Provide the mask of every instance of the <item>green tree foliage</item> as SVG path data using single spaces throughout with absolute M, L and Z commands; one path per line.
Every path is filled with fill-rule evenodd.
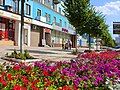
M 76 32 L 81 35 L 85 33 L 86 33 L 92 36 L 93 37 L 100 38 L 104 41 L 105 45 L 110 46 L 114 46 L 114 43 L 111 36 L 108 31 L 108 26 L 106 25 L 104 17 L 102 13 L 100 12 L 96 12 L 95 8 L 93 8 L 90 4 L 90 0 L 66 0 L 66 2 L 64 4 L 64 9 L 65 15 L 68 19 L 71 24 L 76 28 Z

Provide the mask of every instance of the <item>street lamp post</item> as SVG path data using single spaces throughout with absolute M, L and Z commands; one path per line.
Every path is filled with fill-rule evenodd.
M 22 54 L 22 39 L 23 37 L 22 36 L 24 24 L 24 4 L 25 0 L 21 0 L 21 24 L 20 37 L 20 51 Z

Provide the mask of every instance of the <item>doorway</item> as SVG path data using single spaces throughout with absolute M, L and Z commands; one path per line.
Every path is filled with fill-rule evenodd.
M 49 33 L 45 33 L 45 35 L 46 45 L 50 46 L 51 44 L 51 34 Z

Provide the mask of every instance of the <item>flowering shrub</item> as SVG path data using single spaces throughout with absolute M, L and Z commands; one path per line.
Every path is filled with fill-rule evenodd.
M 100 53 L 89 53 L 83 54 L 78 56 L 78 60 L 71 60 L 71 62 L 35 62 L 34 64 L 28 65 L 21 63 L 7 66 L 5 65 L 0 65 L 0 89 L 3 90 L 110 90 L 109 85 L 110 84 L 112 85 L 117 84 L 120 78 L 120 60 L 114 58 L 120 53 L 112 52 L 102 52 Z

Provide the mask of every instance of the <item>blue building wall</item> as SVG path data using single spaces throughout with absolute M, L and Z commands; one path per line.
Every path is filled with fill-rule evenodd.
M 66 17 L 65 17 L 51 9 L 50 9 L 43 5 L 36 2 L 33 2 L 33 7 L 34 5 L 33 10 L 32 16 L 34 17 L 31 17 L 35 19 L 37 16 L 37 10 L 39 9 L 43 12 L 41 13 L 44 18 L 46 13 L 50 14 L 50 18 L 51 16 L 49 24 L 52 24 L 53 23 L 54 15 L 56 18 L 56 22 L 59 23 L 61 21 L 59 21 L 61 18 L 62 22 L 62 27 L 66 26 L 64 24 L 65 20 L 67 24 L 67 22 L 68 22 Z
M 69 24 L 69 23 L 66 17 L 59 13 L 50 8 L 49 8 L 44 5 L 37 2 L 34 2 L 34 0 L 25 0 L 24 7 L 24 9 L 25 13 L 24 11 L 25 16 L 35 19 L 36 19 L 37 15 L 37 11 L 39 8 L 42 12 L 41 15 L 42 13 L 42 17 L 46 17 L 45 16 L 46 13 L 50 14 L 50 22 L 46 22 L 51 25 L 52 25 L 54 17 L 56 17 L 56 22 L 59 23 L 60 23 L 60 18 L 62 21 L 62 27 L 65 27 L 67 26 L 67 29 Z M 5 5 L 13 6 L 11 7 L 14 8 L 14 6 L 13 2 L 14 4 L 13 0 L 5 0 Z M 31 12 L 30 10 L 31 14 L 29 15 L 26 14 L 26 13 L 26 4 L 29 4 L 31 7 Z M 19 2 L 19 15 L 21 12 L 21 0 Z M 59 4 L 58 6 L 61 8 L 61 13 L 63 9 L 62 5 Z M 52 5 L 52 0 L 50 1 L 50 5 Z M 66 22 L 66 26 L 65 26 L 65 22 Z M 1 8 L 3 9 L 3 7 L 0 7 Z

